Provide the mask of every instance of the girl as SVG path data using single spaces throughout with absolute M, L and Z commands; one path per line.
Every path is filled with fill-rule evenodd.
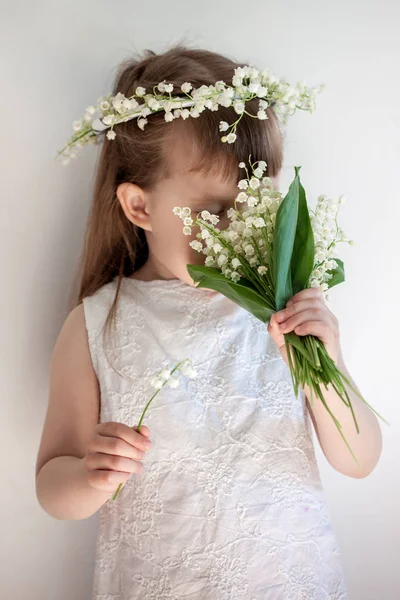
M 267 121 L 244 116 L 239 124 L 236 144 L 222 144 L 217 126 L 221 119 L 232 122 L 233 108 L 221 106 L 218 111 L 206 110 L 198 117 L 166 124 L 162 114 L 153 114 L 142 132 L 134 121 L 119 123 L 116 140 L 105 139 L 98 164 L 92 209 L 88 226 L 78 302 L 63 325 L 52 355 L 49 404 L 37 461 L 37 497 L 44 510 L 57 519 L 85 519 L 101 509 L 93 593 L 94 599 L 293 600 L 342 600 L 347 598 L 337 545 L 324 499 L 311 438 L 310 415 L 323 451 L 333 467 L 346 475 L 363 478 L 373 470 L 381 451 L 381 432 L 374 414 L 352 393 L 352 399 L 361 433 L 356 435 L 350 412 L 330 388 L 325 395 L 362 467 L 357 467 L 321 402 L 310 408 L 305 389 L 296 398 L 291 381 L 282 333 L 290 331 L 320 336 L 332 358 L 349 378 L 341 355 L 338 323 L 318 289 L 308 289 L 294 296 L 284 311 L 274 315 L 267 327 L 219 293 L 195 287 L 185 267 L 203 258 L 192 250 L 172 209 L 178 205 L 219 214 L 222 226 L 238 192 L 239 162 L 250 154 L 253 162 L 265 159 L 276 190 L 283 159 L 283 138 L 273 106 L 267 108 Z M 130 96 L 137 85 L 150 89 L 164 79 L 179 87 L 188 80 L 196 87 L 229 80 L 239 64 L 219 54 L 177 46 L 160 55 L 149 52 L 141 59 L 122 64 L 113 90 Z M 177 361 L 190 357 L 199 375 L 181 390 L 165 389 L 146 414 L 147 425 L 136 431 L 138 421 L 150 393 L 148 381 L 164 362 Z M 110 499 L 120 482 L 125 484 L 115 502 Z M 245 110 L 258 110 L 250 100 Z

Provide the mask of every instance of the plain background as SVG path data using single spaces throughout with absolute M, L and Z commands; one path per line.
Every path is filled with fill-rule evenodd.
M 281 190 L 285 192 L 297 165 L 302 165 L 301 177 L 311 205 L 320 193 L 348 198 L 342 208 L 340 222 L 347 235 L 357 241 L 355 247 L 342 246 L 348 282 L 331 292 L 331 309 L 339 318 L 345 362 L 366 398 L 390 421 L 391 427 L 383 425 L 384 451 L 377 469 L 365 480 L 351 480 L 333 471 L 318 452 L 324 486 L 341 549 L 351 600 L 397 600 L 400 594 L 399 467 L 399 398 L 397 380 L 399 372 L 399 188 L 400 6 L 397 0 L 273 1 L 245 4 L 236 0 L 167 3 L 156 0 L 149 2 L 90 0 L 84 2 L 20 1 L 1 3 L 1 161 L 2 165 L 1 222 L 2 286 L 1 301 L 1 500 L 0 596 L 11 600 L 86 600 L 90 597 L 96 517 L 80 522 L 63 522 L 50 518 L 38 505 L 34 490 L 34 466 L 47 404 L 49 360 L 55 340 L 67 313 L 67 303 L 88 211 L 96 149 L 86 147 L 75 162 L 63 167 L 53 159 L 72 132 L 72 121 L 83 116 L 85 108 L 111 89 L 116 65 L 133 52 L 149 48 L 160 52 L 183 37 L 192 46 L 206 47 L 262 68 L 268 67 L 292 83 L 304 78 L 308 85 L 326 84 L 313 115 L 299 111 L 288 124 Z

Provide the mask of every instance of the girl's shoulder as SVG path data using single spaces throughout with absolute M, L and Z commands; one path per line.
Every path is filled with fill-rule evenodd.
M 102 328 L 111 310 L 114 306 L 116 319 L 122 319 L 127 312 L 130 312 L 136 308 L 140 298 L 139 290 L 133 285 L 133 280 L 128 277 L 123 277 L 118 290 L 119 277 L 115 276 L 112 280 L 104 284 L 93 293 L 84 297 L 82 301 L 86 324 L 89 332 Z
M 91 294 L 87 296 L 85 296 L 84 300 L 90 299 L 98 301 L 107 299 L 111 296 L 115 296 L 117 286 L 118 278 L 114 277 L 112 280 L 104 284 Z
M 84 315 L 85 323 L 89 337 L 97 330 L 102 329 L 113 304 L 115 297 L 117 285 L 117 278 L 114 278 L 113 280 L 103 285 L 93 293 L 84 297 L 81 305 Z
M 111 308 L 115 300 L 118 287 L 118 276 L 115 276 L 112 280 L 104 284 L 93 293 L 84 297 L 82 302 L 85 312 L 89 312 L 97 313 L 108 312 Z M 127 297 L 129 297 L 129 302 L 133 302 L 132 294 L 130 290 L 130 286 L 127 282 L 128 277 L 123 277 L 118 292 L 117 312 L 120 306 L 126 304 Z

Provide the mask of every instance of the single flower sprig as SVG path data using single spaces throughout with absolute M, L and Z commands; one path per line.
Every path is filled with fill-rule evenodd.
M 310 217 L 315 243 L 315 257 L 313 269 L 310 276 L 309 287 L 313 287 L 320 288 L 324 293 L 326 300 L 330 299 L 328 293 L 329 283 L 333 276 L 332 272 L 338 267 L 338 263 L 336 259 L 338 251 L 336 245 L 343 242 L 353 246 L 355 242 L 347 237 L 343 231 L 339 226 L 337 218 L 340 207 L 345 201 L 345 197 L 342 194 L 336 201 L 330 198 L 325 194 L 318 196 L 315 210 L 310 210 Z
M 143 411 L 137 427 L 137 432 L 139 433 L 145 415 L 151 403 L 160 392 L 165 385 L 167 385 L 172 388 L 178 388 L 180 384 L 180 374 L 188 378 L 193 379 L 198 375 L 194 368 L 190 359 L 185 359 L 174 366 L 166 367 L 156 375 L 150 378 L 150 384 L 156 391 L 147 403 Z M 113 502 L 116 498 L 124 483 L 120 483 L 112 498 Z
M 83 118 L 73 122 L 73 134 L 63 148 L 56 154 L 65 166 L 76 156 L 77 151 L 87 144 L 97 144 L 101 142 L 100 134 L 109 129 L 106 135 L 107 139 L 114 140 L 117 135 L 113 128 L 120 123 L 135 119 L 139 128 L 143 130 L 148 122 L 147 117 L 152 114 L 165 111 L 164 120 L 170 122 L 177 118 L 185 119 L 189 117 L 198 118 L 205 109 L 218 110 L 219 106 L 232 107 L 239 117 L 231 124 L 220 120 L 219 129 L 223 134 L 220 141 L 233 144 L 237 139 L 236 129 L 244 114 L 261 120 L 268 119 L 266 109 L 272 105 L 275 113 L 284 125 L 297 109 L 314 113 L 317 94 L 325 89 L 325 84 L 309 88 L 303 80 L 292 86 L 283 78 L 279 79 L 268 69 L 262 71 L 250 66 L 235 68 L 231 86 L 221 80 L 212 85 L 203 85 L 196 89 L 190 82 L 183 83 L 178 90 L 165 80 L 154 86 L 152 92 L 141 86 L 137 86 L 134 93 L 128 97 L 119 92 L 114 96 L 110 94 L 98 98 L 96 107 L 91 105 L 87 108 Z M 257 116 L 246 111 L 246 102 L 258 98 L 259 102 Z

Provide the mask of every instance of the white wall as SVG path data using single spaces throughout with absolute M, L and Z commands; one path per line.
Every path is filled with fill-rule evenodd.
M 331 293 L 331 308 L 340 319 L 345 361 L 365 396 L 392 424 L 384 429 L 384 452 L 377 470 L 366 480 L 350 480 L 336 473 L 319 456 L 326 491 L 343 556 L 351 600 L 394 600 L 400 597 L 399 540 L 399 424 L 398 364 L 399 318 L 398 285 L 400 197 L 399 186 L 400 9 L 397 0 L 303 0 L 275 0 L 249 4 L 234 0 L 173 3 L 93 0 L 64 2 L 14 0 L 1 6 L 1 147 L 2 181 L 0 226 L 2 263 L 1 334 L 1 513 L 0 596 L 8 600 L 85 600 L 89 598 L 96 517 L 86 522 L 59 522 L 46 515 L 37 504 L 34 492 L 34 465 L 47 402 L 49 357 L 66 313 L 67 301 L 88 207 L 95 150 L 87 147 L 75 163 L 63 168 L 53 157 L 69 136 L 72 122 L 102 94 L 110 91 L 115 66 L 133 50 L 148 47 L 159 50 L 184 36 L 194 45 L 203 46 L 273 70 L 291 83 L 304 78 L 309 85 L 327 83 L 314 115 L 298 112 L 288 125 L 285 164 L 280 188 L 285 191 L 294 174 L 293 165 L 302 165 L 301 177 L 311 200 L 321 193 L 348 196 L 341 215 L 342 227 L 358 244 L 343 251 L 348 281 Z

